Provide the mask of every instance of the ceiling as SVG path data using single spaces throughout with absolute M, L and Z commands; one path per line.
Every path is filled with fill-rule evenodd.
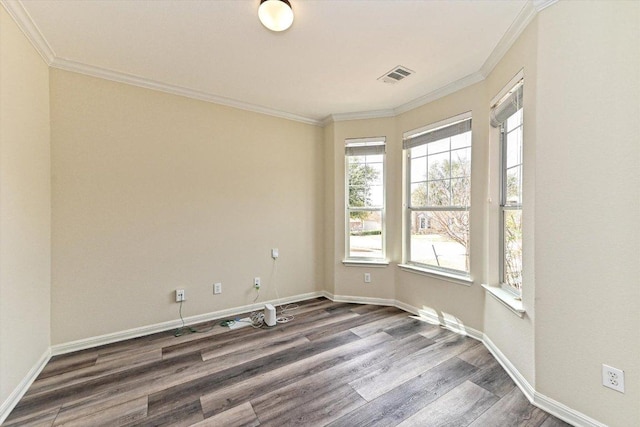
M 439 0 L 421 1 L 399 0 L 291 0 L 295 15 L 293 26 L 283 33 L 272 33 L 262 26 L 257 17 L 258 0 L 41 0 L 37 1 L 1 0 L 51 66 L 306 122 L 320 124 L 328 118 L 336 119 L 392 115 L 424 103 L 484 78 L 531 19 L 550 0 Z M 383 83 L 377 79 L 397 65 L 412 69 L 416 73 L 395 84 Z

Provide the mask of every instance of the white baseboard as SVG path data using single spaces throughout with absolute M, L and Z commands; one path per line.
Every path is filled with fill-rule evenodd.
M 585 427 L 607 427 L 606 425 L 577 411 L 538 392 L 531 385 L 491 340 L 488 336 L 484 335 L 483 343 L 510 376 L 529 401 L 535 406 L 574 426 Z
M 393 306 L 402 310 L 406 311 L 415 315 L 430 323 L 440 325 L 459 334 L 471 337 L 479 341 L 483 341 L 483 333 L 473 328 L 465 326 L 457 319 L 451 319 L 447 317 L 440 318 L 437 314 L 424 311 L 401 301 L 393 299 L 388 299 L 368 297 L 339 295 L 335 295 L 325 292 L 324 296 L 336 302 L 342 302 L 377 305 L 388 306 Z
M 500 364 L 531 403 L 532 402 L 535 391 L 533 387 L 530 384 L 511 362 L 491 340 L 488 336 L 484 335 L 482 340 L 484 345 Z
M 552 399 L 536 391 L 534 394 L 534 398 L 531 403 L 534 405 L 564 421 L 575 426 L 586 427 L 606 427 L 608 426 L 586 415 L 572 409 L 563 404 Z
M 336 302 L 344 302 L 390 306 L 394 306 L 398 308 L 411 313 L 430 323 L 439 325 L 456 333 L 470 337 L 482 342 L 510 376 L 529 401 L 535 406 L 575 426 L 584 427 L 607 427 L 607 426 L 536 391 L 509 360 L 490 339 L 481 331 L 465 326 L 457 319 L 446 316 L 440 317 L 437 312 L 422 310 L 401 301 L 388 299 L 353 296 L 335 295 L 325 291 L 324 296 Z
M 391 299 L 387 299 L 370 297 L 350 296 L 340 295 L 334 295 L 330 299 L 335 302 L 341 302 L 361 304 L 367 304 L 383 306 L 395 306 L 396 301 Z
M 55 345 L 51 347 L 51 355 L 59 355 L 121 341 L 179 328 L 183 323 L 178 319 L 170 321 L 145 326 L 98 336 Z M 283 298 L 237 307 L 184 318 L 185 325 L 187 326 L 232 316 L 256 310 L 262 309 L 266 303 L 271 303 L 273 306 L 325 296 L 325 292 L 312 292 Z
M 441 318 L 437 313 L 425 311 L 398 300 L 368 297 L 335 295 L 327 291 L 319 291 L 237 307 L 185 318 L 185 326 L 237 315 L 262 308 L 267 303 L 279 305 L 321 297 L 325 297 L 336 302 L 393 306 L 413 314 L 431 323 L 440 325 L 457 333 L 481 341 L 501 365 L 532 404 L 557 417 L 575 426 L 584 427 L 608 427 L 603 424 L 536 391 L 509 360 L 491 340 L 488 336 L 477 330 L 463 325 L 459 319 L 445 317 Z M 53 346 L 46 350 L 38 361 L 12 393 L 0 406 L 0 424 L 5 420 L 53 355 L 58 355 L 85 349 L 178 328 L 183 325 L 180 320 L 165 322 L 66 343 Z
M 47 348 L 45 351 L 23 379 L 4 402 L 0 406 L 0 425 L 4 422 L 11 412 L 19 402 L 51 358 L 51 349 Z

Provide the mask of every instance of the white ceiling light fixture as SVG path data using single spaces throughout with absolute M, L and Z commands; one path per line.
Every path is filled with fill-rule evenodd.
M 286 30 L 292 25 L 294 18 L 293 10 L 289 1 L 287 0 L 261 0 L 258 11 L 258 15 L 261 22 L 265 27 L 272 31 L 278 32 Z

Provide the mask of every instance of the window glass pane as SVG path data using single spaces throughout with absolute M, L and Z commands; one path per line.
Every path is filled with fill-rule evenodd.
M 471 148 L 466 148 L 464 149 L 459 149 L 451 152 L 451 177 L 462 177 L 470 175 L 470 168 L 471 164 L 470 160 L 471 156 Z
M 382 185 L 383 179 L 383 165 L 380 163 L 375 163 L 371 164 L 367 163 L 368 168 L 366 170 L 368 182 L 372 185 Z
M 504 237 L 504 265 L 503 280 L 505 284 L 520 292 L 522 284 L 522 210 L 510 210 L 508 209 L 503 211 Z
M 417 182 L 426 180 L 427 176 L 427 168 L 426 157 L 419 157 L 421 158 L 411 160 L 411 182 Z
M 427 146 L 428 153 L 429 155 L 434 154 L 445 152 L 449 150 L 450 148 L 450 138 L 446 138 L 441 140 L 428 143 Z
M 511 167 L 518 164 L 522 163 L 522 128 L 519 128 L 507 134 L 507 145 L 506 149 L 507 161 L 507 167 Z
M 425 144 L 412 148 L 411 147 L 410 154 L 412 158 L 416 158 L 421 156 L 425 156 L 427 153 L 427 145 Z
M 469 227 L 470 183 L 472 135 L 470 131 L 432 142 L 409 150 L 411 159 L 410 168 L 410 176 L 405 177 L 410 188 L 409 215 L 411 219 L 405 229 L 408 253 L 405 258 L 407 262 L 443 271 L 468 273 L 468 253 Z M 419 158 L 417 154 L 424 155 L 426 150 L 426 157 Z M 454 206 L 465 210 L 453 210 Z
M 516 127 L 522 124 L 523 113 L 523 109 L 521 107 L 518 111 L 508 118 L 506 124 L 506 129 L 508 133 Z
M 443 268 L 469 272 L 469 214 L 465 211 L 422 211 L 420 212 L 412 212 L 411 217 L 410 250 L 411 259 L 409 261 L 427 266 Z
M 460 148 L 469 147 L 471 146 L 471 132 L 465 132 L 465 133 L 457 135 L 451 137 L 451 148 L 452 150 Z
M 435 181 L 428 181 L 428 197 L 427 201 L 429 206 L 450 206 L 451 202 L 450 180 L 439 180 Z
M 350 212 L 349 217 L 349 246 L 350 250 L 348 256 L 352 257 L 383 258 L 382 243 L 382 215 L 380 211 L 366 211 L 364 212 Z
M 523 180 L 523 109 L 521 108 L 506 120 L 502 127 L 502 137 L 501 141 L 504 158 L 504 162 L 501 169 L 502 188 L 501 193 L 501 200 L 504 205 L 501 212 L 502 252 L 500 256 L 502 260 L 501 265 L 501 281 L 503 286 L 512 290 L 519 294 L 522 287 L 522 239 L 523 235 L 522 222 Z
M 383 161 L 383 155 L 381 154 L 377 154 L 379 155 L 369 155 L 365 156 L 365 159 L 367 163 L 382 163 Z
M 383 205 L 383 190 L 382 185 L 372 185 L 367 189 L 366 207 L 372 207 L 381 208 Z
M 372 203 L 380 207 L 382 206 L 383 196 L 382 188 L 383 184 L 383 163 L 371 163 L 356 161 L 365 157 L 349 157 L 348 166 L 348 173 L 349 193 L 348 206 L 353 207 L 361 207 L 372 206 Z M 367 156 L 367 158 L 376 157 L 380 156 Z
M 465 178 L 453 179 L 451 181 L 451 190 L 452 204 L 453 206 L 462 207 L 470 206 L 470 177 L 463 177 Z
M 517 166 L 507 170 L 507 174 L 506 190 L 507 192 L 505 202 L 506 205 L 518 205 L 522 203 L 522 178 L 521 174 L 522 166 Z
M 411 200 L 410 205 L 413 207 L 422 207 L 427 206 L 427 182 L 417 183 L 411 184 Z
M 449 178 L 450 176 L 450 167 L 449 163 L 450 153 L 448 152 L 432 155 L 428 155 L 428 178 L 431 180 Z
M 348 159 L 350 163 L 364 163 L 365 161 L 365 157 L 367 156 L 348 156 Z
M 349 207 L 364 207 L 365 203 L 366 195 L 365 188 L 361 186 L 349 186 L 349 198 L 348 203 Z

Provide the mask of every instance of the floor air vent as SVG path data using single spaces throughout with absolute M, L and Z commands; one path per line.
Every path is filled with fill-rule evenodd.
M 400 81 L 414 73 L 413 71 L 405 67 L 401 66 L 397 66 L 379 78 L 378 80 L 382 81 L 386 83 L 396 83 Z

